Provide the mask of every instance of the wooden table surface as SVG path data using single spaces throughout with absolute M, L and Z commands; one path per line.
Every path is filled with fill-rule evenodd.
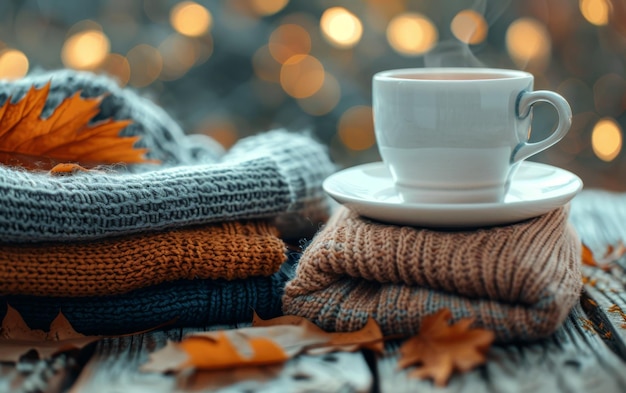
M 319 356 L 302 356 L 292 360 L 281 368 L 262 367 L 251 372 L 229 374 L 230 383 L 217 386 L 215 374 L 202 374 L 187 378 L 138 371 L 139 366 L 146 361 L 149 353 L 165 345 L 167 339 L 178 339 L 188 330 L 178 329 L 156 331 L 134 336 L 103 340 L 76 353 L 62 354 L 45 361 L 24 361 L 17 364 L 0 363 L 0 392 L 197 392 L 208 391 L 250 393 L 257 392 L 522 392 L 540 393 L 569 392 L 599 393 L 626 392 L 626 317 L 615 310 L 626 310 L 626 257 L 609 271 L 583 266 L 585 286 L 580 302 L 572 311 L 565 324 L 551 337 L 543 341 L 526 345 L 495 346 L 489 351 L 487 364 L 465 374 L 453 376 L 447 388 L 437 388 L 429 381 L 410 379 L 405 371 L 398 371 L 396 366 L 398 343 L 386 344 L 386 355 L 377 358 L 370 353 L 336 353 Z M 608 246 L 626 238 L 626 195 L 591 190 L 582 192 L 572 201 L 571 219 L 585 244 L 601 255 Z

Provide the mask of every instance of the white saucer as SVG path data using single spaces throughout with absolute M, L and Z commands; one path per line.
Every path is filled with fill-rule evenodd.
M 532 162 L 523 162 L 512 179 L 510 189 L 504 201 L 499 203 L 433 204 L 405 203 L 401 199 L 395 190 L 389 171 L 381 161 L 357 166 L 340 171 L 328 177 L 323 184 L 324 190 L 337 201 L 363 216 L 384 222 L 416 226 L 457 228 L 490 226 L 512 223 L 541 215 L 566 204 L 582 189 L 582 182 L 580 178 L 568 171 L 549 165 Z

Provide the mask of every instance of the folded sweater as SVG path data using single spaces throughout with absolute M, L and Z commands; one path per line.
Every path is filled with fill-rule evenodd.
M 454 319 L 473 317 L 477 326 L 493 330 L 499 342 L 526 341 L 545 337 L 557 329 L 578 300 L 582 285 L 580 269 L 580 240 L 568 221 L 568 208 L 561 208 L 539 217 L 516 224 L 468 231 L 443 231 L 383 224 L 363 218 L 342 206 L 305 250 L 298 266 L 295 278 L 286 285 L 284 300 L 284 313 L 304 316 L 328 330 L 351 331 L 362 327 L 370 316 L 376 319 L 385 334 L 413 334 L 418 330 L 423 317 L 445 307 L 450 309 Z
M 326 148 L 308 135 L 276 130 L 241 139 L 230 151 L 223 154 L 210 139 L 184 135 L 172 119 L 156 105 L 127 89 L 121 89 L 108 79 L 91 74 L 71 71 L 59 71 L 37 75 L 14 82 L 0 82 L 0 104 L 10 97 L 17 101 L 31 85 L 42 85 L 51 80 L 50 94 L 44 113 L 44 118 L 65 98 L 80 90 L 84 96 L 106 95 L 101 104 L 101 112 L 94 120 L 109 118 L 129 119 L 134 122 L 122 131 L 122 135 L 140 135 L 138 146 L 149 148 L 148 157 L 161 160 L 161 165 L 129 166 L 126 171 L 94 171 L 65 176 L 54 176 L 40 172 L 30 172 L 0 165 L 0 242 L 76 241 L 239 219 L 296 216 L 304 222 L 316 223 L 327 219 L 327 201 L 320 184 L 335 168 L 328 158 Z M 282 230 L 288 232 L 291 228 L 283 226 Z
M 46 296 L 86 296 L 118 294 L 168 281 L 183 279 L 243 279 L 255 276 L 267 276 L 277 271 L 285 259 L 285 245 L 278 235 L 278 229 L 266 221 L 255 220 L 241 222 L 237 221 L 182 228 L 161 232 L 131 235 L 85 242 L 0 244 L 0 295 L 15 294 Z

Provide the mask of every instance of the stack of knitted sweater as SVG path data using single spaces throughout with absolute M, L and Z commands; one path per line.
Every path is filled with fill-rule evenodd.
M 8 304 L 19 311 L 31 328 L 46 329 L 60 310 L 79 332 L 90 334 L 129 333 L 167 323 L 188 326 L 251 320 L 253 310 L 266 317 L 280 313 L 284 284 L 292 275 L 294 260 L 288 257 L 284 239 L 302 236 L 328 217 L 326 201 L 320 184 L 333 169 L 324 147 L 305 135 L 276 130 L 242 139 L 226 153 L 210 137 L 186 136 L 172 119 L 159 107 L 129 90 L 119 88 L 107 78 L 70 71 L 57 71 L 28 77 L 16 82 L 0 82 L 0 105 L 8 99 L 19 100 L 32 85 L 41 86 L 51 80 L 50 94 L 42 117 L 49 115 L 63 99 L 79 91 L 86 97 L 105 95 L 95 121 L 109 118 L 134 121 L 121 133 L 141 137 L 138 144 L 149 149 L 148 158 L 159 160 L 161 164 L 108 168 L 61 176 L 39 171 L 28 171 L 0 165 L 0 318 Z

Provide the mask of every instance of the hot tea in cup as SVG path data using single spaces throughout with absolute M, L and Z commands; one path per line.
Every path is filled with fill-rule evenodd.
M 418 203 L 486 203 L 503 201 L 509 186 L 511 177 L 521 161 L 549 147 L 565 137 L 571 124 L 571 110 L 566 100 L 557 93 L 543 90 L 533 92 L 533 75 L 522 71 L 482 68 L 423 68 L 393 70 L 377 73 L 373 79 L 373 105 L 375 132 L 379 151 L 393 178 L 397 190 L 404 201 Z M 532 106 L 538 102 L 548 102 L 557 110 L 559 120 L 556 129 L 544 140 L 534 143 L 529 142 Z

